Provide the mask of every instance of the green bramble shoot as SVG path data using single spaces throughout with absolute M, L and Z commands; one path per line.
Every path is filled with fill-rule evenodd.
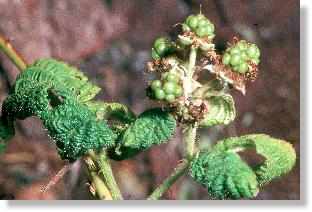
M 40 118 L 52 139 L 56 142 L 56 149 L 61 158 L 72 162 L 82 157 L 85 159 L 94 187 L 92 191 L 102 199 L 123 199 L 114 179 L 108 158 L 118 161 L 133 158 L 146 149 L 166 143 L 172 138 L 177 127 L 182 127 L 185 135 L 185 158 L 178 168 L 147 198 L 151 200 L 160 198 L 183 173 L 187 172 L 204 186 L 213 198 L 228 199 L 254 198 L 258 194 L 260 187 L 290 171 L 295 164 L 296 154 L 290 143 L 261 134 L 249 135 L 228 138 L 218 142 L 214 146 L 201 150 L 195 141 L 199 128 L 205 128 L 217 125 L 225 125 L 233 121 L 236 115 L 234 99 L 228 92 L 230 88 L 234 88 L 246 94 L 245 81 L 254 81 L 258 74 L 258 67 L 260 60 L 260 50 L 256 45 L 244 40 L 234 39 L 223 53 L 216 52 L 213 40 L 215 36 L 215 25 L 201 13 L 188 16 L 181 26 L 181 32 L 174 41 L 163 37 L 156 39 L 151 50 L 151 59 L 148 63 L 148 74 L 153 74 L 154 80 L 148 83 L 146 94 L 149 99 L 162 103 L 162 107 L 147 109 L 137 116 L 126 106 L 116 102 L 110 103 L 93 100 L 100 89 L 92 84 L 81 71 L 64 63 L 50 59 L 42 59 L 30 65 L 24 64 L 19 56 L 13 53 L 0 36 L 0 47 L 6 52 L 10 52 L 10 58 L 21 70 L 9 96 L 3 102 L 0 123 L 0 150 L 4 151 L 9 141 L 14 135 L 14 120 L 36 116 Z M 266 159 L 255 167 L 248 166 L 237 153 L 253 148 Z M 213 76 L 208 80 L 198 79 L 199 73 Z

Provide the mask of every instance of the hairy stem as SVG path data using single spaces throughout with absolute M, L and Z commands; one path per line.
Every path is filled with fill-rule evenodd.
M 147 199 L 148 200 L 156 200 L 166 193 L 174 183 L 174 182 L 182 176 L 188 169 L 190 165 L 190 161 L 186 159 L 184 159 L 182 163 L 177 166 L 176 168 L 162 184 L 154 191 L 152 193 Z
M 184 139 L 186 146 L 185 150 L 186 158 L 190 160 L 192 160 L 195 154 L 196 147 L 195 144 L 197 128 L 197 125 L 193 126 L 189 125 L 191 126 L 187 126 L 185 130 L 185 135 Z
M 185 137 L 184 139 L 186 143 L 186 148 L 185 152 L 186 156 L 186 159 L 183 159 L 183 162 L 179 164 L 176 168 L 167 178 L 157 189 L 153 191 L 151 195 L 146 199 L 149 200 L 156 200 L 166 193 L 175 182 L 178 179 L 189 169 L 191 162 L 195 155 L 195 151 L 196 149 L 195 144 L 195 140 L 196 136 L 197 126 L 191 126 L 191 125 L 186 128 L 185 133 Z
M 17 52 L 12 46 L 9 42 L 9 39 L 7 39 L 3 36 L 0 35 L 0 49 L 4 50 L 3 51 L 8 57 L 15 65 L 20 71 L 21 71 L 27 67 L 27 63 L 25 61 Z
M 197 49 L 192 47 L 191 47 L 189 59 L 189 65 L 188 63 L 187 73 L 186 73 L 189 78 L 192 78 L 194 73 L 195 63 L 196 65 Z
M 93 157 L 87 156 L 85 158 L 85 162 L 87 166 L 91 180 L 92 180 L 92 186 L 96 187 L 94 188 L 96 193 L 100 198 L 102 200 L 113 200 L 112 196 L 109 190 L 103 181 L 98 174 L 97 171 L 96 167 L 92 158 Z
M 121 200 L 123 199 L 114 177 L 113 174 L 109 161 L 106 155 L 105 151 L 102 151 L 97 154 L 92 150 L 89 150 L 88 153 L 93 159 L 93 160 L 97 161 L 100 168 L 100 172 L 102 172 L 105 182 L 107 186 L 111 193 L 114 200 Z

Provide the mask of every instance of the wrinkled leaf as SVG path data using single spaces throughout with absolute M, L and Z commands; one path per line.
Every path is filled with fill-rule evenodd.
M 221 151 L 219 152 L 230 151 L 235 151 L 233 152 L 241 151 L 246 149 L 255 148 L 258 154 L 262 155 L 266 158 L 265 163 L 257 165 L 254 169 L 255 173 L 257 176 L 260 185 L 263 185 L 280 176 L 285 173 L 289 172 L 295 164 L 296 158 L 296 154 L 294 149 L 291 144 L 285 141 L 273 138 L 269 136 L 262 134 L 255 134 L 238 137 L 233 137 L 220 142 L 214 147 L 215 151 Z
M 153 108 L 145 111 L 137 118 L 135 122 L 128 127 L 118 138 L 116 147 L 110 151 L 111 158 L 116 158 L 125 159 L 131 156 L 138 154 L 141 150 L 149 148 L 154 145 L 162 144 L 166 142 L 173 137 L 175 129 L 176 122 L 173 116 L 168 112 L 164 111 L 160 108 Z M 131 152 L 135 152 L 137 154 L 132 155 Z
M 234 102 L 232 96 L 227 94 L 222 94 L 224 95 L 216 96 L 212 96 L 206 99 L 208 103 L 208 113 L 201 122 L 200 126 L 204 127 L 208 127 L 216 125 L 224 124 L 228 124 L 230 122 L 234 120 L 236 113 Z
M 217 153 L 210 149 L 205 149 L 192 163 L 191 176 L 195 179 L 201 182 L 203 185 L 214 198 L 223 199 L 229 199 L 252 198 L 256 196 L 258 192 L 258 184 L 256 176 L 253 172 L 251 168 L 235 153 L 229 152 Z
M 213 197 L 220 198 L 238 199 L 241 198 L 251 198 L 257 195 L 258 189 L 258 185 L 261 186 L 266 184 L 272 180 L 291 170 L 295 163 L 296 159 L 296 154 L 291 144 L 281 140 L 275 139 L 263 134 L 255 134 L 238 137 L 232 137 L 219 142 L 213 148 L 204 150 L 192 163 L 192 167 L 191 174 L 196 180 L 201 181 L 203 185 Z M 266 158 L 265 162 L 259 164 L 253 169 L 249 168 L 247 164 L 243 162 L 237 152 L 245 150 L 255 148 L 258 153 Z

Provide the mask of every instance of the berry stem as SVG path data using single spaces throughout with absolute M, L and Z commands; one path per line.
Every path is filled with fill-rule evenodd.
M 0 50 L 1 48 L 7 57 L 8 55 L 8 57 L 20 71 L 24 70 L 27 66 L 27 64 L 26 62 L 18 53 L 12 46 L 9 41 L 10 40 L 4 37 L 5 36 L 0 35 Z
M 104 150 L 100 151 L 97 155 L 93 150 L 89 150 L 88 153 L 93 159 L 93 160 L 97 161 L 98 164 L 100 168 L 100 172 L 101 172 L 104 178 L 106 184 L 112 195 L 112 198 L 115 200 L 121 200 L 123 199 L 114 177 L 113 174 L 109 161 Z
M 158 188 L 152 192 L 152 194 L 146 199 L 149 200 L 156 200 L 158 199 L 166 193 L 175 182 L 178 179 L 188 170 L 195 155 L 195 148 L 196 150 L 195 144 L 195 140 L 196 136 L 197 126 L 191 126 L 191 125 L 186 128 L 184 135 L 185 135 L 184 141 L 185 140 L 186 144 L 186 148 L 185 152 L 186 154 L 186 159 L 181 160 L 183 161 L 183 162 L 179 164 L 176 168 Z
M 110 192 L 104 182 L 101 178 L 97 173 L 97 170 L 93 160 L 91 156 L 86 156 L 85 159 L 86 166 L 87 166 L 90 177 L 95 188 L 95 191 L 102 201 L 103 200 L 113 200 L 112 196 Z
M 197 48 L 191 47 L 190 51 L 189 62 L 187 70 L 187 73 L 186 73 L 189 78 L 192 78 L 194 73 L 194 70 L 196 62 L 197 52 Z

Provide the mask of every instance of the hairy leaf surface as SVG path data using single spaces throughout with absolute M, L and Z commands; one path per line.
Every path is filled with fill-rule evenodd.
M 232 121 L 234 120 L 236 113 L 234 102 L 232 96 L 227 94 L 222 94 L 224 95 L 216 96 L 212 96 L 207 98 L 206 100 L 208 103 L 208 113 L 201 122 L 199 126 L 208 127 L 221 124 L 227 124 Z
M 219 153 L 214 151 L 210 149 L 205 149 L 200 156 L 194 159 L 192 163 L 191 176 L 195 179 L 201 182 L 203 185 L 213 197 L 221 199 L 230 199 L 251 198 L 256 196 L 258 192 L 258 184 L 256 176 L 246 163 L 242 161 L 240 157 L 236 153 L 228 152 Z
M 160 108 L 153 108 L 145 111 L 139 116 L 133 124 L 132 124 L 119 136 L 116 147 L 112 150 L 110 150 L 110 154 L 111 158 L 115 159 L 119 158 L 119 160 L 125 159 L 132 156 L 138 154 L 141 150 L 149 148 L 153 145 L 157 145 L 162 144 L 166 142 L 173 137 L 175 129 L 176 123 L 174 117 L 169 113 L 165 111 Z M 132 154 L 130 153 L 135 152 Z
M 42 113 L 43 122 L 51 137 L 56 140 L 57 150 L 62 159 L 68 159 L 72 161 L 84 155 L 88 149 L 96 149 L 102 147 L 109 147 L 113 146 L 116 138 L 116 136 L 104 120 L 97 120 L 94 112 L 78 101 L 73 101 L 65 100 L 64 104 L 60 105 L 54 110 L 47 110 Z
M 69 66 L 67 64 L 50 59 L 45 59 L 43 60 L 39 60 L 34 64 L 28 66 L 25 70 L 21 72 L 16 81 L 14 88 L 15 93 L 21 90 L 24 90 L 28 88 L 34 86 L 28 82 L 31 81 L 35 83 L 42 83 L 44 82 L 53 84 L 56 89 L 61 90 L 66 90 L 67 94 L 71 93 L 73 95 L 78 99 L 83 102 L 91 100 L 101 89 L 97 87 L 88 82 L 88 78 L 79 70 Z
M 9 95 L 4 101 L 2 108 L 2 114 L 5 119 L 12 121 L 16 119 L 25 119 L 29 117 L 37 115 L 40 116 L 40 112 L 41 112 L 49 107 L 49 103 L 47 90 L 49 86 L 49 84 L 38 83 L 37 85 L 34 84 L 30 87 L 24 90 L 22 90 L 17 93 Z
M 272 180 L 291 170 L 295 163 L 296 159 L 296 154 L 294 149 L 291 144 L 285 141 L 273 138 L 267 135 L 261 134 L 254 134 L 238 137 L 234 137 L 226 139 L 220 142 L 214 147 L 215 151 L 223 152 L 226 151 L 239 151 L 251 148 L 256 148 L 257 153 L 265 157 L 266 161 L 262 164 L 260 164 L 254 168 L 254 170 L 258 178 L 260 185 L 266 184 Z

